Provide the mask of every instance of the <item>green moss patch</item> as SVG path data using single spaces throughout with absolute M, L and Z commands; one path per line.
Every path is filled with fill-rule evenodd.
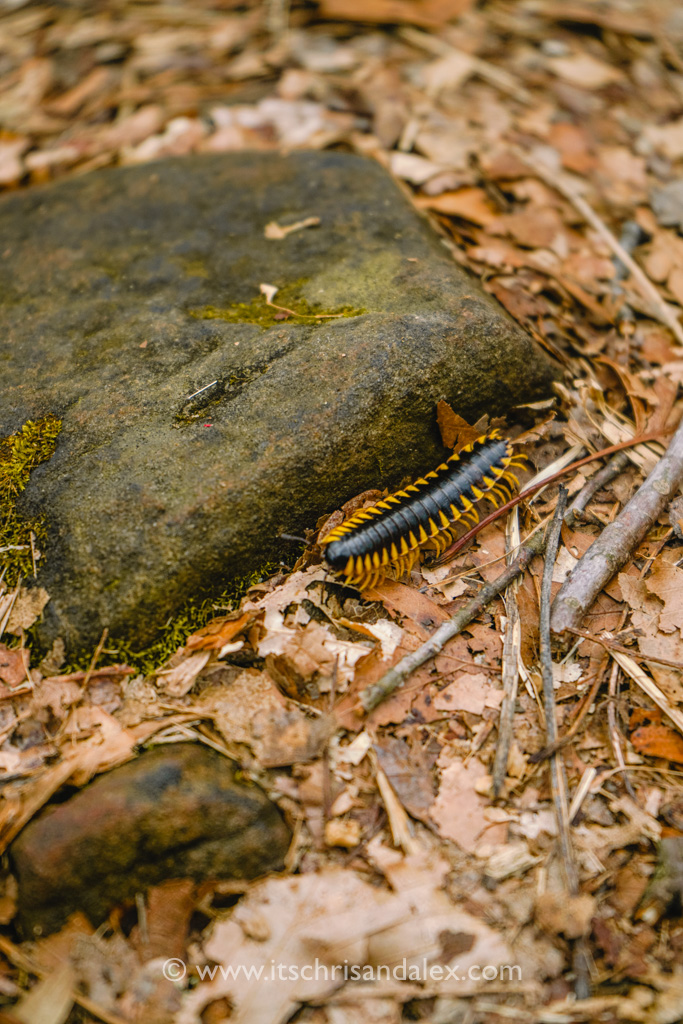
M 272 303 L 267 303 L 265 295 L 260 294 L 248 303 L 234 303 L 224 308 L 209 306 L 190 311 L 190 315 L 198 319 L 220 319 L 233 323 L 255 323 L 265 330 L 285 322 L 318 326 L 325 323 L 327 319 L 358 316 L 364 314 L 367 310 L 346 305 L 327 310 L 318 305 L 312 304 L 301 295 L 302 281 L 298 281 L 277 291 Z
M 43 548 L 46 538 L 45 520 L 43 516 L 30 520 L 21 516 L 16 507 L 16 497 L 27 487 L 31 471 L 53 455 L 61 428 L 61 421 L 52 415 L 37 421 L 29 421 L 16 433 L 0 440 L 0 570 L 4 570 L 4 583 L 13 587 L 19 578 L 33 575 L 32 533 L 34 550 Z

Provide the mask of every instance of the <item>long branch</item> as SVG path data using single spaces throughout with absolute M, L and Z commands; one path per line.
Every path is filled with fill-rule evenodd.
M 683 483 L 683 420 L 681 420 L 669 447 L 640 488 L 615 519 L 606 527 L 577 564 L 555 598 L 551 612 L 551 629 L 556 633 L 578 628 L 584 616 L 602 589 L 629 559 Z

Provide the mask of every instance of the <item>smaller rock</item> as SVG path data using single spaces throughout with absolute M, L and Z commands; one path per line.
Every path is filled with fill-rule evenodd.
M 29 934 L 44 934 L 58 929 L 76 909 L 86 913 L 94 925 L 98 925 L 113 906 L 168 878 L 189 877 L 197 881 L 218 878 L 251 878 L 282 867 L 291 835 L 279 812 L 257 786 L 235 781 L 235 769 L 227 759 L 205 746 L 181 743 L 162 746 L 111 772 L 101 776 L 65 803 L 48 809 L 25 828 L 11 847 L 11 857 L 19 886 L 18 909 L 20 926 Z

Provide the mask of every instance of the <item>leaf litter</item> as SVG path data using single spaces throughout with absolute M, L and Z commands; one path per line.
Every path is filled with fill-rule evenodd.
M 295 828 L 288 873 L 229 889 L 224 882 L 197 892 L 186 880 L 153 888 L 134 909 L 135 925 L 115 912 L 97 937 L 84 918 L 33 944 L 16 942 L 12 878 L 4 879 L 1 1002 L 14 1019 L 190 1022 L 302 1020 L 325 1024 L 416 1019 L 497 1021 L 679 1020 L 683 996 L 681 894 L 683 721 L 683 518 L 674 501 L 595 602 L 571 648 L 557 646 L 553 669 L 559 735 L 576 731 L 560 753 L 573 803 L 570 830 L 578 867 L 579 892 L 569 895 L 562 878 L 547 766 L 532 759 L 546 743 L 537 654 L 541 560 L 368 716 L 359 696 L 499 574 L 511 554 L 499 519 L 442 565 L 423 564 L 402 582 L 385 581 L 362 596 L 334 580 L 321 563 L 315 533 L 293 572 L 258 585 L 236 607 L 194 631 L 172 657 L 147 676 L 94 658 L 87 671 L 65 673 L 58 645 L 35 666 L 28 637 L 48 597 L 5 575 L 0 596 L 0 838 L 3 848 L 52 797 L 166 739 L 210 742 L 265 786 Z M 596 537 L 630 499 L 663 451 L 681 413 L 683 272 L 681 185 L 683 178 L 683 32 L 676 4 L 497 2 L 476 5 L 470 0 L 327 0 L 319 5 L 200 2 L 189 8 L 129 3 L 72 10 L 18 0 L 0 14 L 0 187 L 22 187 L 101 167 L 194 152 L 342 147 L 379 159 L 398 178 L 440 232 L 451 252 L 566 369 L 553 407 L 518 409 L 506 424 L 538 470 L 650 432 L 658 438 L 628 452 L 564 528 L 552 586 L 553 596 Z M 517 692 L 499 799 L 492 795 L 505 670 L 503 643 L 512 601 L 518 610 Z M 164 980 L 160 959 L 184 956 L 195 968 L 282 965 L 283 974 L 262 985 L 237 972 L 195 985 Z M 441 402 L 437 417 L 446 449 L 458 448 L 497 423 L 468 424 Z M 520 506 L 520 540 L 552 516 L 558 493 L 554 484 Z M 20 523 L 12 559 L 27 581 L 40 546 Z M 590 997 L 575 999 L 573 950 L 583 942 L 590 952 Z M 289 235 L 318 226 L 314 209 L 290 223 L 266 225 L 266 237 L 286 248 Z M 573 502 L 600 477 L 600 460 L 566 479 Z M 323 530 L 380 495 L 374 490 L 328 512 Z M 329 975 L 309 981 L 300 972 L 318 956 Z M 490 979 L 466 976 L 469 965 L 491 965 Z

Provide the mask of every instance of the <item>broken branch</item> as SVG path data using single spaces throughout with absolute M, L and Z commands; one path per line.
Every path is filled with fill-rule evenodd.
M 577 564 L 555 598 L 551 612 L 551 629 L 556 633 L 578 628 L 582 619 L 602 589 L 629 559 L 674 495 L 683 483 L 683 419 L 667 450 L 635 495 L 625 506 L 613 522 L 608 525 Z

